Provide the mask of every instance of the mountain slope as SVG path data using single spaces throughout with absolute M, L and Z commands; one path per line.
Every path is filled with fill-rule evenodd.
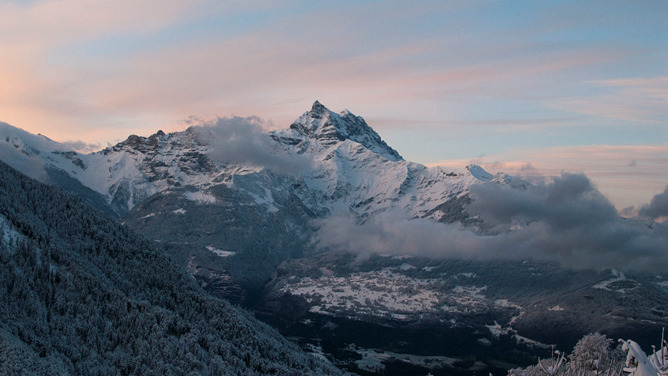
M 310 239 L 314 233 L 313 219 L 339 214 L 354 215 L 361 223 L 380 213 L 389 212 L 399 216 L 424 217 L 445 222 L 466 221 L 468 216 L 464 209 L 470 186 L 494 178 L 476 165 L 463 168 L 432 168 L 406 161 L 393 149 L 361 118 L 347 111 L 337 114 L 317 102 L 285 130 L 247 133 L 254 125 L 242 119 L 240 126 L 209 126 L 191 127 L 182 132 L 166 134 L 160 131 L 149 137 L 131 136 L 119 144 L 91 154 L 78 154 L 42 136 L 34 136 L 5 124 L 0 127 L 0 151 L 8 162 L 29 175 L 77 194 L 102 211 L 123 217 L 124 223 L 153 240 L 162 242 L 176 259 L 207 285 L 210 291 L 238 301 L 248 298 L 242 291 L 259 291 L 282 261 L 306 255 L 311 249 Z
M 211 375 L 234 374 L 340 374 L 337 370 L 318 359 L 306 354 L 250 315 L 202 292 L 184 272 L 179 270 L 154 246 L 61 190 L 33 181 L 0 162 L 0 315 L 0 363 L 4 372 L 11 374 L 49 375 L 54 374 L 152 374 L 171 375 L 194 374 Z
M 465 195 L 471 185 L 490 180 L 492 176 L 477 166 L 462 168 L 428 168 L 420 164 L 405 161 L 397 152 L 386 144 L 362 119 L 346 111 L 336 115 L 316 101 L 311 110 L 305 113 L 287 129 L 272 132 L 271 136 L 284 150 L 309 156 L 312 161 L 312 168 L 300 171 L 300 183 L 295 191 L 313 212 L 329 214 L 336 211 L 352 212 L 362 219 L 389 210 L 399 210 L 411 216 L 441 218 L 443 213 L 436 207 L 446 202 Z
M 34 135 L 5 123 L 0 122 L 0 160 L 17 170 L 30 177 L 46 183 L 58 186 L 80 197 L 85 201 L 107 214 L 114 217 L 118 215 L 110 206 L 104 194 L 95 190 L 82 181 L 79 172 L 87 170 L 88 167 L 81 158 L 87 158 L 53 141 L 42 135 Z

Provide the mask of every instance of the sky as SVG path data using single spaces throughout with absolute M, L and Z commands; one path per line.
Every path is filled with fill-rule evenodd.
M 191 117 L 258 116 L 270 128 L 285 128 L 317 100 L 336 112 L 346 109 L 362 117 L 407 160 L 432 165 L 460 166 L 476 162 L 491 172 L 503 171 L 520 175 L 558 175 L 562 172 L 585 173 L 619 210 L 641 207 L 668 185 L 668 22 L 668 2 L 662 1 L 288 1 L 126 0 L 104 1 L 68 0 L 16 1 L 0 0 L 0 120 L 61 142 L 83 142 L 81 150 L 92 151 L 127 138 L 128 134 L 149 135 L 159 130 L 182 131 Z

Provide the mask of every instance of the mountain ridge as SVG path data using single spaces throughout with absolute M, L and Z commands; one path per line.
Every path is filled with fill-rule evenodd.
M 36 142 L 29 146 L 34 152 L 30 155 L 26 155 L 33 165 L 39 162 L 43 170 L 55 169 L 63 172 L 104 197 L 108 204 L 119 216 L 132 209 L 138 203 L 154 194 L 176 187 L 191 186 L 207 189 L 215 179 L 226 180 L 222 175 L 255 173 L 260 171 L 237 164 L 220 163 L 211 157 L 211 147 L 198 141 L 197 128 L 191 127 L 185 131 L 166 134 L 161 131 L 147 137 L 131 135 L 124 141 L 94 153 L 82 154 L 67 150 L 57 150 L 59 144 L 55 143 L 47 148 Z M 410 184 L 411 176 L 430 169 L 418 164 L 407 162 L 378 135 L 362 118 L 347 111 L 336 114 L 317 101 L 313 106 L 286 129 L 265 133 L 286 152 L 298 155 L 309 155 L 317 160 L 313 170 L 327 168 L 335 190 L 346 191 L 351 183 L 350 163 L 393 166 L 394 172 L 405 184 L 397 193 L 402 193 Z M 454 169 L 432 168 L 428 175 L 445 176 L 473 176 L 472 182 L 491 180 L 486 177 L 490 175 L 477 166 L 473 171 L 470 166 L 465 169 Z M 316 171 L 304 171 L 301 179 L 323 189 L 323 183 L 317 183 L 323 176 Z M 33 171 L 24 167 L 21 171 L 42 181 L 49 180 L 32 165 Z M 19 148 L 9 142 L 11 130 L 0 129 L 5 136 L 4 149 Z M 332 197 L 342 194 L 319 188 L 319 193 Z M 353 208 L 371 197 L 365 197 L 348 205 Z M 318 204 L 314 202 L 310 209 L 318 212 Z M 11 139 L 26 137 L 27 132 L 16 132 L 22 134 Z M 305 197 L 305 202 L 313 201 L 313 197 Z M 325 211 L 332 211 L 331 205 L 326 205 Z M 337 162 L 333 165 L 327 162 L 333 158 Z M 368 168 L 365 174 L 375 174 Z M 423 214 L 429 211 L 432 207 L 422 210 Z M 385 164 L 384 159 L 393 163 Z M 19 168 L 21 163 L 14 163 Z
M 267 132 L 259 128 L 252 119 L 221 119 L 210 127 L 192 127 L 180 132 L 165 133 L 161 131 L 147 137 L 132 135 L 122 142 L 94 153 L 84 154 L 59 149 L 57 144 L 42 146 L 46 141 L 6 127 L 0 129 L 0 153 L 13 153 L 9 161 L 30 162 L 27 167 L 44 171 L 42 180 L 70 190 L 105 212 L 121 218 L 124 223 L 153 240 L 165 244 L 173 256 L 210 286 L 227 286 L 218 291 L 224 297 L 229 292 L 236 296 L 239 290 L 256 292 L 238 298 L 242 301 L 257 293 L 283 261 L 314 252 L 310 239 L 317 229 L 314 219 L 338 215 L 353 215 L 360 224 L 382 213 L 391 213 L 443 222 L 466 221 L 468 217 L 465 207 L 470 186 L 492 180 L 493 176 L 478 167 L 447 168 L 426 166 L 405 160 L 393 149 L 361 118 L 347 111 L 337 114 L 317 102 L 286 129 Z M 14 144 L 1 141 L 18 134 L 42 151 L 36 155 L 23 155 Z M 220 283 L 211 281 L 211 269 Z

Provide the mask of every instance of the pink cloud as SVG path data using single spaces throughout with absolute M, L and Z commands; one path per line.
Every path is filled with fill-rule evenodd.
M 0 5 L 0 33 L 11 36 L 9 40 L 18 43 L 31 43 L 33 48 L 45 49 L 94 39 L 101 36 L 116 35 L 126 33 L 141 33 L 154 32 L 187 18 L 202 14 L 205 10 L 201 8 L 204 4 L 203 0 L 184 2 L 175 0 L 159 1 L 152 0 L 146 1 L 119 0 L 112 1 L 58 0 L 31 2 L 25 5 L 18 2 L 5 2 Z
M 409 117 L 403 124 L 426 124 L 430 127 L 476 125 L 467 106 L 483 100 L 526 100 L 531 111 L 539 112 L 556 95 L 549 90 L 575 70 L 592 68 L 630 55 L 628 50 L 608 48 L 581 48 L 538 42 L 509 32 L 499 43 L 456 33 L 461 21 L 454 20 L 449 33 L 435 33 L 419 40 L 395 33 L 392 39 L 385 35 L 388 22 L 415 28 L 413 22 L 445 5 L 382 7 L 366 4 L 337 7 L 273 18 L 240 34 L 210 33 L 172 43 L 151 45 L 127 56 L 105 55 L 94 60 L 54 59 L 63 46 L 82 48 L 100 38 L 154 35 L 171 27 L 212 17 L 224 23 L 230 16 L 249 15 L 254 6 L 241 3 L 150 1 L 88 2 L 81 0 L 57 0 L 24 5 L 0 4 L 0 48 L 8 58 L 0 60 L 0 87 L 1 119 L 60 140 L 90 137 L 87 142 L 102 143 L 131 133 L 150 134 L 161 128 L 177 127 L 179 121 L 190 116 L 257 116 L 272 120 L 277 127 L 286 127 L 317 98 L 332 108 L 348 108 L 366 118 L 391 119 L 373 125 L 381 128 Z M 523 127 L 563 125 L 562 119 L 549 119 L 550 113 L 540 122 L 515 121 L 511 128 L 505 120 L 497 121 L 508 133 Z M 464 2 L 446 7 L 468 7 Z M 621 83 L 607 82 L 619 88 Z
M 607 118 L 647 123 L 663 123 L 668 115 L 668 77 L 656 77 L 652 78 L 614 79 L 588 82 L 591 84 L 608 89 L 603 93 L 595 95 L 565 98 L 558 101 L 555 107 L 575 112 Z

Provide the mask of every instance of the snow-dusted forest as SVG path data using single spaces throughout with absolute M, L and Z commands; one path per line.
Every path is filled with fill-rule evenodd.
M 192 278 L 178 268 L 153 244 L 59 189 L 36 182 L 0 163 L 0 375 L 316 375 L 341 373 L 327 362 L 309 355 L 248 313 L 202 291 Z

